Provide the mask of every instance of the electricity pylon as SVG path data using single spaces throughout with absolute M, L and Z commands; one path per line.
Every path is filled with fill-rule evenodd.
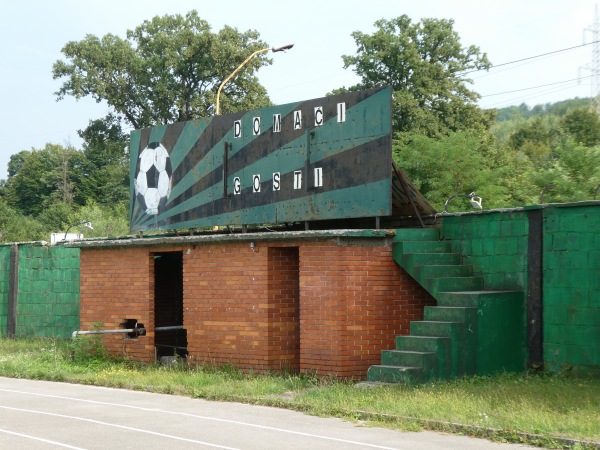
M 585 32 L 590 32 L 592 35 L 592 62 L 590 66 L 588 66 L 592 73 L 591 79 L 592 99 L 592 109 L 600 116 L 600 17 L 598 11 L 598 6 L 596 3 L 595 8 L 595 14 L 593 24 L 585 28 L 584 33 L 584 41 L 585 39 Z

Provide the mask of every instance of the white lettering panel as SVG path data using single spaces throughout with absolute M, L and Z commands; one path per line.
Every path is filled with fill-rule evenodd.
M 341 123 L 346 121 L 346 106 L 345 102 L 341 103 L 337 103 L 337 123 Z
M 274 114 L 273 117 L 273 131 L 274 133 L 278 133 L 281 132 L 281 114 Z
M 319 107 L 315 107 L 314 110 L 315 121 L 314 125 L 318 127 L 318 126 L 322 126 L 324 122 L 324 117 L 323 108 L 324 107 L 320 106 Z
M 294 171 L 294 189 L 301 189 L 302 187 L 302 171 Z
M 295 111 L 294 112 L 294 130 L 297 130 L 302 129 L 302 112 L 301 110 L 297 110 Z
M 253 175 L 253 192 L 255 193 L 259 193 L 261 188 L 260 175 Z
M 234 188 L 234 195 L 238 195 L 241 194 L 241 180 L 239 177 L 235 177 L 233 180 Z
M 277 172 L 273 173 L 273 191 L 279 191 L 280 189 L 280 179 L 281 175 L 280 172 Z
M 314 169 L 314 187 L 322 187 L 323 185 L 323 179 L 322 168 L 320 167 Z
M 238 121 L 234 121 L 234 138 L 241 138 L 242 134 L 241 122 L 239 119 Z
M 260 134 L 260 121 L 261 121 L 260 117 L 254 117 L 253 120 L 253 135 L 255 135 L 255 136 Z

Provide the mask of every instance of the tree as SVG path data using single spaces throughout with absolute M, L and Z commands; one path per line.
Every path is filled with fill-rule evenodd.
M 48 239 L 49 234 L 40 223 L 31 217 L 25 216 L 21 214 L 13 208 L 8 205 L 0 198 L 0 242 L 17 242 L 39 240 Z
M 11 171 L 12 175 L 8 177 L 4 191 L 6 200 L 8 204 L 22 214 L 36 216 L 55 202 L 73 203 L 73 190 L 74 180 L 78 178 L 82 165 L 83 154 L 70 147 L 65 147 L 48 143 L 43 149 L 27 151 L 19 153 L 17 158 L 10 161 L 19 161 L 17 172 Z
M 73 213 L 75 208 L 72 203 L 58 202 L 54 202 L 47 206 L 41 213 L 36 216 L 36 220 L 47 230 L 51 233 L 55 232 L 59 233 L 67 230 L 69 226 L 73 224 L 70 218 Z
M 495 162 L 495 158 L 486 155 L 490 150 L 487 143 L 483 141 L 476 135 L 460 131 L 441 138 L 432 138 L 417 134 L 405 134 L 405 142 L 396 142 L 393 149 L 393 156 L 397 165 L 405 171 L 413 183 L 437 210 L 442 210 L 446 200 L 456 194 L 466 194 L 475 191 L 483 198 L 486 208 L 503 206 L 511 202 L 511 195 L 507 186 L 511 184 L 508 178 L 504 179 L 505 174 Z
M 113 205 L 101 205 L 93 201 L 89 201 L 86 205 L 82 207 L 71 217 L 72 223 L 77 223 L 83 221 L 90 221 L 93 226 L 93 230 L 85 230 L 85 237 L 101 237 L 120 236 L 129 234 L 129 226 L 128 209 L 124 201 Z
M 10 157 L 7 168 L 7 173 L 9 178 L 15 175 L 19 171 L 23 164 L 25 157 L 30 153 L 26 150 L 23 150 L 18 153 L 14 154 L 13 153 Z
M 552 161 L 556 156 L 555 151 L 562 143 L 564 139 L 555 116 L 542 118 L 538 116 L 520 125 L 510 137 L 508 142 L 511 148 L 524 152 L 532 161 L 537 166 L 541 166 Z
M 91 121 L 86 129 L 79 132 L 84 141 L 83 146 L 83 154 L 85 158 L 82 174 L 75 187 L 76 198 L 79 204 L 85 204 L 91 200 L 102 204 L 113 205 L 120 202 L 126 202 L 129 196 L 129 163 L 128 136 L 122 131 L 119 117 L 110 113 L 105 118 Z
M 575 184 L 579 186 L 584 192 L 591 193 L 593 189 L 600 181 L 600 148 L 596 147 L 589 147 L 570 141 L 560 150 L 558 162 L 561 168 L 569 179 Z
M 227 25 L 214 34 L 207 22 L 201 19 L 195 10 L 185 15 L 167 15 L 146 21 L 133 30 L 128 30 L 124 39 L 110 33 L 100 38 L 89 34 L 83 40 L 69 42 L 61 49 L 66 59 L 56 61 L 53 67 L 53 77 L 63 82 L 56 95 L 59 100 L 68 95 L 78 98 L 89 96 L 100 102 L 105 101 L 112 109 L 105 118 L 90 121 L 87 128 L 78 132 L 84 141 L 81 164 L 67 174 L 68 164 L 64 159 L 56 164 L 64 169 L 53 174 L 62 176 L 60 184 L 45 182 L 46 190 L 32 178 L 32 173 L 44 174 L 45 168 L 26 167 L 27 153 L 14 160 L 14 175 L 8 184 L 14 188 L 6 190 L 16 208 L 24 207 L 28 214 L 40 215 L 44 204 L 47 209 L 49 195 L 64 194 L 62 201 L 72 200 L 69 209 L 58 205 L 48 209 L 42 218 L 45 223 L 54 225 L 64 219 L 65 214 L 78 214 L 81 205 L 94 205 L 94 215 L 105 215 L 112 225 L 114 215 L 122 213 L 126 219 L 129 193 L 129 170 L 128 135 L 122 130 L 132 127 L 136 129 L 172 122 L 208 117 L 213 114 L 217 88 L 248 56 L 257 50 L 269 47 L 253 29 L 242 33 Z M 249 61 L 223 89 L 220 100 L 224 113 L 271 105 L 266 91 L 254 74 L 261 67 L 272 62 L 263 54 Z M 19 193 L 17 187 L 26 185 L 27 180 L 32 181 L 31 189 Z
M 585 146 L 591 147 L 600 144 L 600 118 L 596 112 L 588 108 L 580 108 L 571 111 L 565 115 L 562 121 L 562 125 L 575 141 Z
M 184 15 L 167 15 L 144 22 L 134 30 L 128 30 L 124 40 L 110 33 L 100 38 L 89 34 L 80 42 L 70 41 L 61 49 L 67 61 L 58 60 L 53 67 L 53 78 L 65 80 L 56 94 L 59 100 L 68 94 L 79 99 L 89 95 L 99 102 L 105 101 L 132 126 L 137 129 L 164 123 L 207 117 L 213 113 L 216 91 L 220 83 L 255 50 L 268 47 L 254 30 L 242 32 L 227 25 L 217 33 L 212 33 L 208 23 L 200 18 L 195 10 Z M 224 112 L 270 105 L 266 91 L 254 75 L 255 71 L 272 61 L 263 55 L 252 59 L 223 89 L 222 108 Z
M 588 147 L 568 141 L 557 149 L 557 158 L 552 163 L 533 171 L 528 174 L 529 179 L 536 189 L 538 200 L 544 190 L 544 202 L 569 202 L 589 200 L 593 199 L 597 187 L 600 183 L 600 147 Z
M 414 25 L 406 14 L 394 19 L 374 22 L 377 29 L 372 35 L 356 31 L 352 35 L 358 48 L 355 56 L 343 55 L 344 68 L 352 67 L 362 81 L 348 90 L 355 90 L 391 84 L 394 92 L 394 130 L 398 132 L 413 132 L 433 137 L 457 131 L 488 129 L 493 119 L 493 113 L 481 110 L 476 104 L 479 95 L 466 86 L 472 81 L 464 77 L 463 73 L 473 70 L 488 69 L 491 65 L 486 56 L 476 46 L 462 47 L 458 34 L 453 29 L 453 20 L 424 19 Z

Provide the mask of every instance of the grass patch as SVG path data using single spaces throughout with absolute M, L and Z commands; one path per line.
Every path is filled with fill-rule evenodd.
M 71 382 L 164 393 L 214 400 L 235 401 L 294 409 L 314 415 L 340 417 L 351 420 L 363 420 L 370 424 L 408 430 L 431 429 L 487 437 L 495 440 L 511 442 L 525 442 L 551 448 L 600 448 L 600 435 L 600 380 L 550 375 L 504 374 L 493 377 L 475 377 L 418 386 L 388 385 L 365 385 L 308 375 L 244 373 L 231 367 L 191 366 L 180 364 L 169 366 L 150 365 L 108 357 L 96 346 L 93 357 L 80 352 L 82 345 L 52 339 L 2 340 L 0 344 L 0 376 Z

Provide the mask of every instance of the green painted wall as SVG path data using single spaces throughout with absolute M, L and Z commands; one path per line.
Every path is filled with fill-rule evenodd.
M 32 336 L 39 337 L 68 338 L 74 330 L 79 329 L 79 274 L 80 268 L 79 249 L 52 247 L 38 243 L 19 244 L 19 260 L 16 337 Z M 7 325 L 8 284 L 10 257 L 10 246 L 0 246 L 0 333 L 5 338 Z
M 544 205 L 542 209 L 543 217 L 543 282 L 543 322 L 544 362 L 550 371 L 600 372 L 600 204 L 590 202 L 560 205 Z M 473 264 L 474 274 L 484 277 L 486 289 L 503 289 L 527 291 L 528 245 L 528 210 L 517 209 L 508 211 L 495 211 L 442 217 L 441 236 L 445 239 L 451 239 L 453 251 L 462 254 L 464 264 Z
M 8 307 L 8 285 L 10 266 L 10 246 L 0 246 L 0 336 L 4 338 L 6 334 Z
M 544 300 L 544 355 L 546 366 L 555 371 L 570 369 L 579 372 L 600 371 L 600 207 L 589 205 L 569 206 L 549 208 L 544 210 Z
M 441 237 L 452 241 L 452 250 L 463 255 L 463 264 L 473 265 L 473 275 L 484 277 L 485 289 L 516 290 L 527 290 L 527 253 L 529 228 L 527 213 L 523 210 L 512 210 L 508 212 L 493 212 L 469 215 L 443 217 Z

